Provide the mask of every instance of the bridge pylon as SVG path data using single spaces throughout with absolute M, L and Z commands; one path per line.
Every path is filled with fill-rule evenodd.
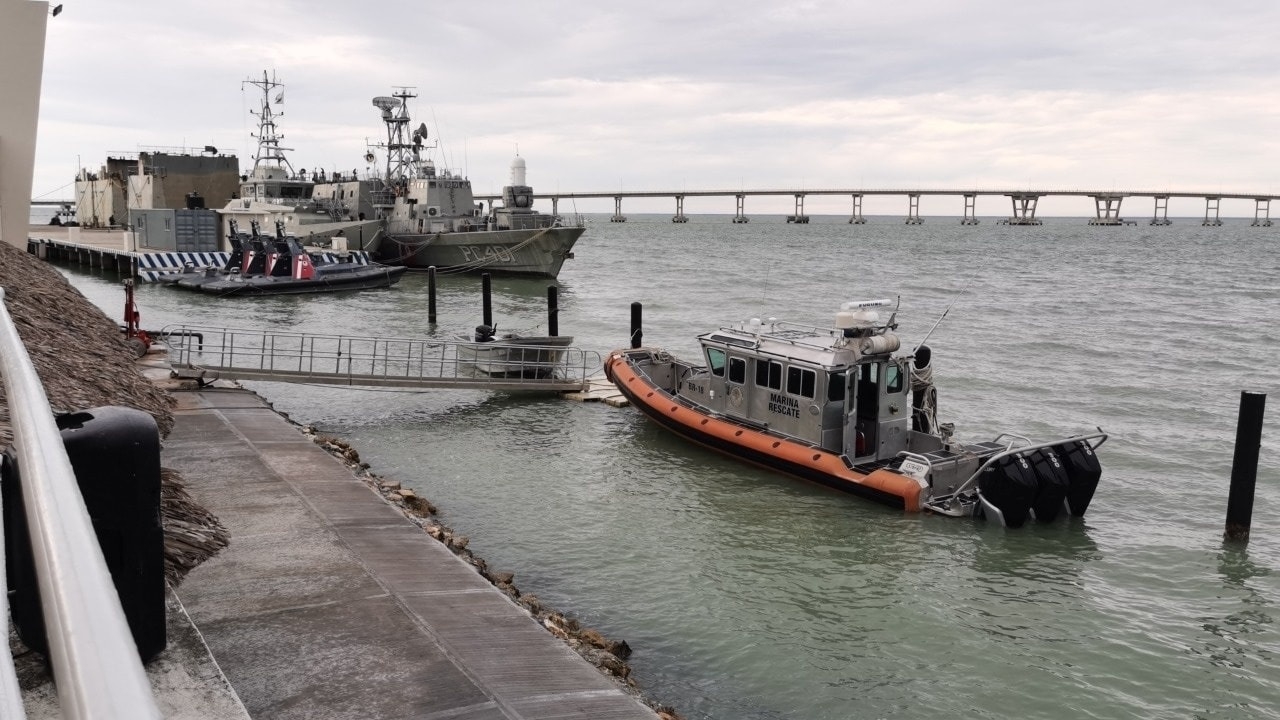
M 615 204 L 615 212 L 610 219 L 611 222 L 626 222 L 627 218 L 622 213 L 622 196 L 614 196 Z
M 852 213 L 848 224 L 866 224 L 866 220 L 862 213 L 862 207 L 863 195 L 855 192 L 852 196 Z
M 1272 221 L 1269 217 L 1269 208 L 1270 198 L 1255 198 L 1255 217 L 1251 225 L 1255 227 L 1270 227 L 1273 225 Z
M 787 217 L 786 222 L 791 223 L 805 224 L 809 223 L 810 219 L 804 212 L 804 203 L 805 195 L 802 193 L 795 193 L 795 210 L 794 214 Z
M 1221 198 L 1216 196 L 1206 196 L 1206 210 L 1204 219 L 1201 225 L 1207 227 L 1211 226 L 1215 227 L 1223 225 L 1219 215 L 1220 209 L 1220 202 Z
M 966 193 L 964 196 L 964 215 L 959 224 L 968 226 L 973 225 L 975 226 L 979 224 L 979 220 L 976 217 L 976 194 Z
M 919 212 L 919 201 L 920 195 L 917 193 L 912 193 L 908 195 L 909 203 L 908 214 L 904 224 L 911 225 L 921 225 L 925 223 Z
M 1011 200 L 1013 213 L 1010 218 L 1000 221 L 1000 224 L 1013 225 L 1033 226 L 1043 225 L 1042 221 L 1035 216 L 1036 208 L 1040 194 L 1028 193 L 1008 194 Z
M 1153 226 L 1165 226 L 1173 224 L 1167 215 L 1169 195 L 1158 195 L 1154 197 L 1154 208 L 1153 217 L 1150 223 Z
M 1089 220 L 1089 225 L 1100 226 L 1116 226 L 1137 224 L 1132 221 L 1125 221 L 1119 214 L 1120 208 L 1124 195 L 1105 194 L 1091 195 L 1095 203 L 1095 218 Z
M 685 223 L 689 222 L 689 218 L 684 213 L 684 195 L 675 195 L 676 207 L 676 212 L 672 219 L 672 223 Z
M 745 194 L 738 194 L 735 196 L 736 202 L 736 207 L 735 214 L 732 219 L 733 224 L 744 224 L 749 222 L 749 218 L 744 214 Z

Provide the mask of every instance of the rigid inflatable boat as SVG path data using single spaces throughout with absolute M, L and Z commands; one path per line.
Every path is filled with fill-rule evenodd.
M 267 237 L 262 234 L 256 221 L 251 222 L 251 233 L 239 232 L 236 222 L 232 219 L 228 238 L 232 247 L 231 255 L 223 267 L 211 267 L 160 276 L 157 281 L 170 286 L 220 296 L 301 294 L 391 287 L 407 269 L 376 264 L 362 265 L 351 262 L 323 262 L 306 251 L 296 237 L 285 232 L 283 221 L 277 221 L 275 237 Z
M 661 349 L 641 347 L 614 351 L 605 362 L 605 373 L 629 401 L 662 426 L 686 438 L 736 458 L 911 511 L 991 518 L 1008 527 L 1021 527 L 1028 519 L 1048 523 L 1063 514 L 1084 515 L 1102 474 L 1095 451 L 1108 437 L 1102 430 L 1040 443 L 1011 433 L 973 444 L 953 440 L 953 425 L 937 423 L 930 350 L 923 342 L 912 353 L 900 353 L 895 311 L 883 322 L 879 311 L 893 305 L 887 299 L 845 303 L 830 329 L 757 318 L 699 336 L 703 356 L 698 364 L 677 359 Z

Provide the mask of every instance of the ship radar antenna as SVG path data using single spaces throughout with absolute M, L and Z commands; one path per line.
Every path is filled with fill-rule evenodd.
M 426 140 L 426 125 L 421 123 L 418 129 L 410 129 L 410 116 L 407 103 L 416 96 L 412 87 L 397 86 L 392 94 L 374 97 L 374 108 L 378 108 L 387 130 L 387 140 L 373 146 L 387 151 L 387 167 L 383 181 L 390 183 L 422 176 L 422 164 L 421 153 L 422 145 Z

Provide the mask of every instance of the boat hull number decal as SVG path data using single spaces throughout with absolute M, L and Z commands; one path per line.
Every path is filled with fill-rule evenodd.
M 464 246 L 458 247 L 465 262 L 475 262 L 479 261 L 513 263 L 515 258 L 508 248 L 493 245 L 479 246 Z

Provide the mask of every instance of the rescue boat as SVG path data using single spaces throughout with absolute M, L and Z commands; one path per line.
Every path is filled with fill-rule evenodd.
M 754 319 L 698 336 L 703 356 L 698 363 L 682 361 L 659 348 L 635 347 L 613 351 L 604 363 L 606 375 L 635 407 L 675 434 L 738 459 L 904 509 L 960 517 L 984 517 L 1017 528 L 1029 521 L 1050 522 L 1063 515 L 1084 516 L 1102 474 L 1096 451 L 1108 437 L 1102 430 L 1041 442 L 1007 432 L 985 442 L 963 443 L 953 438 L 954 425 L 937 421 L 930 348 L 922 342 L 912 352 L 900 352 L 896 304 L 885 299 L 844 303 L 830 328 Z M 893 307 L 886 321 L 880 313 Z

